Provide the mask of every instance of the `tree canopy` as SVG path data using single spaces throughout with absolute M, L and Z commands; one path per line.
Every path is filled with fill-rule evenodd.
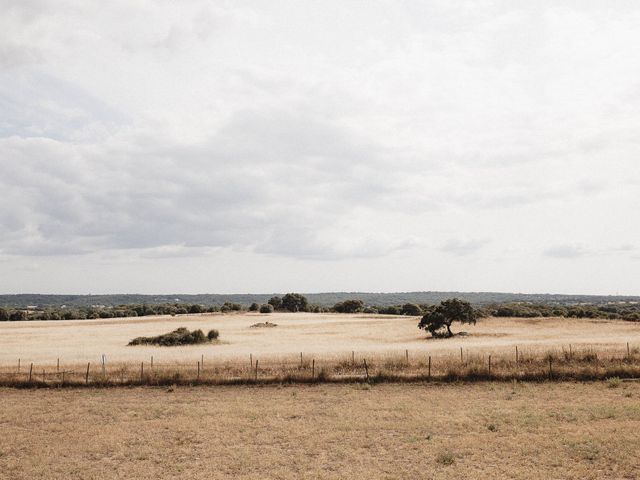
M 479 313 L 475 311 L 469 302 L 463 301 L 456 298 L 443 301 L 437 306 L 432 307 L 422 318 L 418 324 L 418 328 L 427 330 L 435 337 L 450 337 L 454 335 L 451 329 L 451 323 L 456 322 L 471 324 L 475 324 Z

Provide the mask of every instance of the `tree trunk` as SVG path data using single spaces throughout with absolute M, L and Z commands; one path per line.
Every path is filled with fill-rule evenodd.
M 447 328 L 449 338 L 450 337 L 454 336 L 453 335 L 453 334 L 450 328 L 450 324 L 445 324 Z

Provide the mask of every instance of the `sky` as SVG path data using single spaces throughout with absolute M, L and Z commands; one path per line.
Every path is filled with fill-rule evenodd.
M 176 1 L 0 0 L 0 293 L 240 293 L 346 291 L 485 291 L 640 295 L 640 4 L 636 1 L 465 1 Z

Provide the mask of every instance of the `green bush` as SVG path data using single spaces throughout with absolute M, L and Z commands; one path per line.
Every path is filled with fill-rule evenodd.
M 259 310 L 261 314 L 262 313 L 271 313 L 275 310 L 274 309 L 273 305 L 269 304 L 265 304 L 261 305 Z
M 216 340 L 219 336 L 219 331 L 215 329 L 213 329 L 208 332 L 207 337 L 210 341 Z
M 153 337 L 138 337 L 130 341 L 128 345 L 154 345 L 167 346 L 188 345 L 205 343 L 209 341 L 209 340 L 200 329 L 192 331 L 189 331 L 187 328 L 181 327 L 169 333 Z

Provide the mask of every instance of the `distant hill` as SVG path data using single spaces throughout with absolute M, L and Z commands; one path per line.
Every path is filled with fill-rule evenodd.
M 477 306 L 495 303 L 524 302 L 565 305 L 581 304 L 600 304 L 614 302 L 640 302 L 640 296 L 616 296 L 508 293 L 486 292 L 408 292 L 386 293 L 360 292 L 328 292 L 326 293 L 304 293 L 310 303 L 328 307 L 347 299 L 359 299 L 368 305 L 388 306 L 407 303 L 428 304 L 437 303 L 445 299 L 455 297 L 466 300 Z M 0 306 L 9 307 L 25 307 L 29 306 L 48 307 L 59 307 L 63 305 L 71 307 L 86 307 L 94 305 L 109 306 L 131 304 L 145 304 L 181 303 L 211 305 L 232 302 L 248 305 L 252 303 L 266 303 L 271 296 L 284 294 L 194 294 L 149 295 L 127 294 L 99 295 L 46 295 L 34 294 L 0 295 Z

